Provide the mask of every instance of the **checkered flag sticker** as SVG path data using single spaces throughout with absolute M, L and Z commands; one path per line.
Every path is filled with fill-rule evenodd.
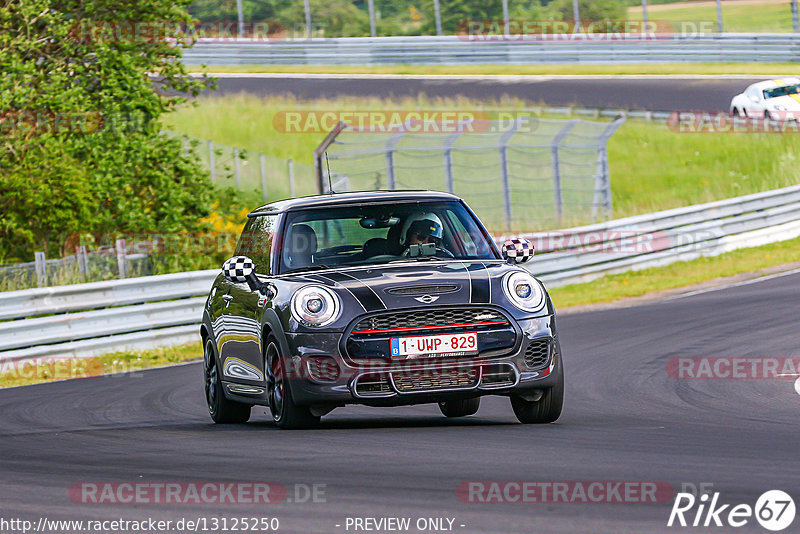
M 252 260 L 245 256 L 235 256 L 225 261 L 222 267 L 222 270 L 225 277 L 233 282 L 242 283 L 246 282 L 249 275 L 253 273 L 254 269 L 254 265 Z
M 519 238 L 513 238 L 505 241 L 502 248 L 504 256 L 512 260 L 516 263 L 522 263 L 528 261 L 534 254 L 534 248 L 532 243 L 525 239 Z

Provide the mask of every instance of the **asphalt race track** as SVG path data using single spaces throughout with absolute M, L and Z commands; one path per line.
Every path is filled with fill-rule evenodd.
M 211 423 L 204 404 L 199 363 L 138 373 L 0 390 L 0 459 L 4 476 L 0 491 L 0 516 L 36 519 L 125 519 L 239 516 L 272 516 L 280 518 L 280 532 L 344 532 L 346 516 L 455 517 L 455 532 L 675 532 L 666 526 L 672 500 L 659 504 L 478 504 L 461 502 L 455 488 L 463 481 L 566 481 L 615 480 L 668 482 L 677 492 L 683 483 L 712 483 L 722 502 L 753 504 L 765 490 L 780 489 L 800 498 L 798 459 L 800 396 L 795 392 L 793 380 L 677 380 L 667 375 L 666 362 L 674 356 L 800 356 L 797 313 L 800 302 L 800 274 L 648 305 L 563 316 L 560 321 L 567 376 L 567 396 L 563 417 L 555 424 L 537 427 L 517 424 L 506 398 L 486 398 L 476 417 L 445 421 L 435 406 L 381 409 L 346 407 L 324 418 L 321 430 L 279 431 L 261 409 L 251 424 L 219 427 Z M 294 488 L 294 484 L 325 484 L 325 501 L 313 504 L 245 505 L 129 505 L 75 504 L 68 495 L 68 488 L 79 482 L 272 481 Z M 760 531 L 757 524 L 738 531 Z
M 341 96 L 371 96 L 378 97 L 427 95 L 431 97 L 451 97 L 460 95 L 476 99 L 497 100 L 504 95 L 553 106 L 577 105 L 592 108 L 638 109 L 660 111 L 690 110 L 695 111 L 728 111 L 731 98 L 742 91 L 751 83 L 768 78 L 768 76 L 750 78 L 740 77 L 726 78 L 635 76 L 541 76 L 479 79 L 440 77 L 407 77 L 375 76 L 359 78 L 353 75 L 326 76 L 322 75 L 295 77 L 291 75 L 219 75 L 219 89 L 212 94 L 223 95 L 244 92 L 261 96 L 288 94 L 300 98 L 335 98 Z

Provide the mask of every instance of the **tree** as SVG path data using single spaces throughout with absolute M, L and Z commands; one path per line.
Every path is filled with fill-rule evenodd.
M 626 7 L 620 0 L 578 0 L 579 10 L 579 16 L 582 21 L 621 21 L 626 19 Z M 574 20 L 573 5 L 573 0 L 554 0 L 548 6 L 559 20 L 570 21 Z
M 30 259 L 37 248 L 51 256 L 61 252 L 68 233 L 98 234 L 178 232 L 197 229 L 198 220 L 210 212 L 212 185 L 194 157 L 186 155 L 180 141 L 160 134 L 159 117 L 186 99 L 175 94 L 197 94 L 205 83 L 188 76 L 180 58 L 180 48 L 191 44 L 179 25 L 190 23 L 185 0 L 8 0 L 0 6 L 0 131 L 2 143 L 0 150 L 0 257 L 8 259 Z M 158 77 L 154 84 L 149 74 Z
M 322 28 L 326 37 L 340 37 L 369 35 L 369 20 L 367 12 L 358 9 L 350 0 L 310 0 L 310 4 L 312 24 L 314 28 Z M 296 1 L 279 12 L 279 20 L 287 28 L 294 29 L 305 25 L 305 16 L 304 5 L 302 1 Z
M 446 35 L 464 31 L 469 23 L 474 21 L 486 23 L 491 22 L 501 22 L 503 19 L 502 0 L 440 0 L 440 9 L 442 21 L 442 30 Z M 509 0 L 509 17 L 513 20 L 539 21 L 551 18 L 536 0 L 523 1 L 517 0 Z M 433 0 L 429 0 L 422 4 L 426 20 L 422 30 L 423 34 L 435 34 L 435 22 L 433 6 Z

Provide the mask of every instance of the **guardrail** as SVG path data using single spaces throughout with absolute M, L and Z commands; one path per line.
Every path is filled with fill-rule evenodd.
M 86 357 L 105 352 L 148 348 L 185 343 L 198 339 L 198 328 L 206 295 L 219 270 L 209 270 L 112 281 L 0 293 L 0 363 L 40 358 Z M 662 265 L 800 236 L 800 185 L 783 189 L 564 230 L 523 235 L 535 243 L 539 253 L 525 266 L 550 287 L 593 280 L 604 275 Z
M 436 36 L 343 38 L 275 41 L 240 39 L 222 42 L 201 38 L 194 47 L 183 51 L 183 62 L 193 65 L 264 65 L 273 64 L 320 65 L 457 64 L 630 63 L 692 62 L 790 62 L 800 60 L 800 35 L 787 33 L 716 33 L 696 35 L 658 35 L 648 40 L 602 38 L 601 34 L 572 38 L 568 35 L 530 35 L 520 38 L 513 36 L 509 39 L 470 40 L 469 36 Z

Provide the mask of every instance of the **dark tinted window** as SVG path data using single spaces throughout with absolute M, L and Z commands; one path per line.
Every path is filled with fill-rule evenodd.
M 274 236 L 275 229 L 277 228 L 277 216 L 261 216 L 248 219 L 236 248 L 236 255 L 241 255 L 250 257 L 254 262 L 257 274 L 270 274 L 270 254 Z

